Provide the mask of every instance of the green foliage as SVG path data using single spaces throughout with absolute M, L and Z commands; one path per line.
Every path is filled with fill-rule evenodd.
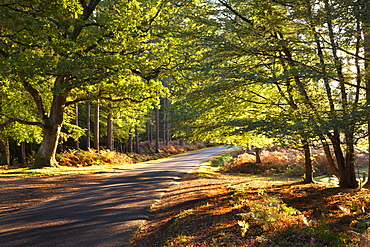
M 9 79 L 0 77 L 0 124 L 7 121 L 11 117 L 22 118 L 23 120 L 27 120 L 31 122 L 37 122 L 37 116 L 35 113 L 35 108 L 32 104 L 32 98 L 18 85 L 14 83 Z M 4 128 L 0 128 L 0 139 L 3 140 L 7 138 L 15 141 L 18 143 L 23 142 L 27 142 L 40 143 L 42 139 L 42 132 L 40 128 L 36 126 L 29 126 L 25 129 L 24 125 L 16 122 L 13 122 Z
M 262 225 L 263 230 L 267 230 L 273 227 L 273 223 L 282 220 L 286 217 L 300 213 L 299 211 L 293 208 L 288 206 L 284 203 L 282 201 L 279 197 L 275 195 L 276 196 L 269 196 L 263 197 L 261 201 L 253 203 L 249 213 L 245 213 L 241 214 L 243 221 L 248 221 L 257 224 Z
M 217 156 L 209 160 L 209 162 L 212 166 L 217 167 L 224 167 L 228 165 L 229 163 L 233 163 L 234 161 L 234 157 L 232 155 L 233 151 L 231 152 L 225 153 Z
M 0 120 L 15 119 L 18 123 L 36 125 L 46 131 L 56 131 L 65 121 L 63 114 L 67 113 L 68 106 L 88 100 L 97 99 L 104 101 L 122 102 L 123 104 L 115 106 L 122 116 L 127 108 L 129 118 L 140 118 L 155 105 L 160 96 L 164 96 L 167 91 L 160 80 L 164 78 L 163 69 L 172 63 L 167 48 L 167 42 L 163 37 L 159 37 L 155 26 L 171 17 L 163 15 L 162 9 L 167 5 L 153 1 L 82 1 L 74 1 L 59 3 L 44 0 L 33 2 L 22 0 L 17 2 L 5 1 L 0 7 L 1 29 L 2 41 L 0 45 L 0 78 L 7 78 L 6 82 L 12 86 L 3 91 L 6 98 L 12 99 L 7 102 L 12 110 L 17 108 L 16 92 L 26 95 L 29 105 L 22 112 L 10 111 Z M 41 144 L 38 157 L 44 160 L 39 164 L 51 165 L 46 161 L 54 159 L 54 148 L 48 148 Z M 72 137 L 76 138 L 82 134 L 72 130 Z M 86 92 L 90 92 L 89 98 Z M 25 104 L 22 98 L 21 103 Z
M 359 54 L 369 45 L 361 39 L 368 37 L 361 35 L 368 29 L 361 24 L 369 22 L 364 10 L 369 7 L 367 3 L 344 0 L 337 2 L 324 1 L 312 2 L 293 1 L 289 3 L 255 0 L 249 1 L 232 0 L 228 1 L 204 1 L 205 8 L 202 12 L 195 7 L 203 16 L 182 12 L 189 20 L 189 25 L 199 25 L 202 29 L 201 34 L 196 28 L 187 39 L 198 45 L 197 53 L 199 58 L 190 66 L 184 66 L 182 87 L 175 91 L 177 97 L 174 103 L 174 122 L 179 136 L 184 136 L 193 140 L 197 138 L 240 145 L 261 147 L 274 140 L 292 146 L 300 146 L 304 142 L 328 141 L 334 147 L 338 162 L 344 162 L 338 166 L 344 168 L 341 179 L 341 186 L 355 188 L 356 184 L 352 165 L 353 161 L 345 161 L 343 153 L 348 157 L 353 157 L 353 146 L 357 140 L 367 135 L 368 107 L 366 100 L 366 86 L 368 82 L 365 69 L 366 59 Z
M 279 174 L 284 174 L 290 177 L 299 177 L 304 174 L 303 159 L 302 154 L 296 150 L 284 149 L 280 149 L 275 151 L 263 151 L 261 155 L 262 164 L 256 164 L 256 156 L 248 153 L 234 154 L 234 158 L 227 163 L 224 164 L 221 170 L 226 173 L 234 173 L 257 174 L 264 174 L 268 175 Z M 221 159 L 221 157 L 217 157 L 213 159 Z
M 350 241 L 350 237 L 346 234 L 343 232 L 339 232 L 333 231 L 333 228 L 324 215 L 320 218 L 320 220 L 317 226 L 313 226 L 309 228 L 315 233 L 319 235 L 319 240 L 323 245 L 328 246 L 346 246 L 345 244 Z

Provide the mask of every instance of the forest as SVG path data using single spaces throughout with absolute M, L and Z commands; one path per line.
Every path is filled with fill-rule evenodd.
M 115 150 L 119 152 L 140 152 L 139 141 L 153 143 L 153 152 L 159 152 L 160 146 L 172 141 L 199 141 L 240 146 L 254 150 L 257 156 L 262 148 L 287 147 L 301 150 L 304 154 L 304 182 L 309 183 L 313 181 L 312 149 L 322 149 L 331 172 L 339 179 L 339 186 L 343 188 L 359 188 L 359 183 L 356 178 L 355 157 L 358 153 L 369 154 L 370 136 L 370 34 L 369 1 L 363 0 L 263 0 L 185 0 L 179 1 L 129 0 L 68 0 L 57 1 L 35 0 L 5 0 L 0 3 L 0 136 L 1 165 L 30 162 L 33 168 L 59 165 L 55 155 L 66 150 L 78 149 L 87 150 L 91 148 Z

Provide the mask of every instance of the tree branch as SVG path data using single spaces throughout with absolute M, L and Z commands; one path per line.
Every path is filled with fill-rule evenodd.
M 1 49 L 0 50 L 0 56 L 5 59 L 6 58 L 9 56 L 9 53 L 6 52 Z
M 225 1 L 221 0 L 219 0 L 220 3 L 234 14 L 241 19 L 249 24 L 251 24 L 253 27 L 253 22 L 247 18 L 242 15 L 231 6 Z
M 43 124 L 39 122 L 35 122 L 27 121 L 17 118 L 10 118 L 4 122 L 0 124 L 0 128 L 4 128 L 10 124 L 14 122 L 16 122 L 27 125 L 31 125 L 38 126 L 42 128 L 44 128 L 44 125 Z M 4 114 L 0 114 L 0 115 L 5 116 Z
M 88 5 L 87 5 L 85 0 L 80 0 L 81 6 L 82 4 L 83 10 L 82 21 L 84 21 L 88 20 L 91 15 L 94 11 L 101 0 L 91 0 Z M 82 25 L 76 25 L 70 37 L 73 41 L 76 41 L 84 26 Z
M 66 102 L 66 106 L 74 105 L 74 104 L 87 101 L 90 100 L 100 99 L 109 101 L 110 102 L 116 102 L 129 101 L 133 103 L 141 103 L 145 101 L 146 100 L 154 98 L 154 96 L 147 97 L 140 99 L 134 99 L 129 97 L 119 98 L 112 99 L 111 97 L 106 97 L 98 95 L 96 95 L 96 96 L 80 98 L 78 99 Z
M 45 115 L 45 110 L 44 108 L 42 99 L 38 91 L 30 85 L 30 83 L 26 81 L 23 81 L 23 87 L 30 93 L 33 98 L 35 102 L 37 107 L 38 113 L 41 119 L 43 119 L 47 118 L 46 113 Z

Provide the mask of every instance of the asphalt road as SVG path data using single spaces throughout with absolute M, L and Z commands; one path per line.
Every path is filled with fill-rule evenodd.
M 202 162 L 219 153 L 226 151 L 226 148 L 212 148 L 181 155 L 173 158 L 151 162 L 137 168 L 129 170 L 112 177 L 103 183 L 61 198 L 44 202 L 0 218 L 0 247 L 15 247 L 19 246 L 30 247 L 90 247 L 127 246 L 139 227 L 145 222 L 150 210 L 150 206 L 158 200 L 163 192 L 168 189 L 172 181 L 188 172 Z

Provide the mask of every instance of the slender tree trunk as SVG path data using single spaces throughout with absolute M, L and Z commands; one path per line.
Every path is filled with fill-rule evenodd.
M 169 144 L 170 143 L 172 138 L 171 137 L 171 124 L 169 123 L 167 123 L 167 143 Z
M 128 152 L 131 153 L 133 152 L 133 136 L 131 132 L 129 135 L 128 150 Z
M 18 162 L 21 164 L 24 164 L 26 161 L 26 144 L 25 142 L 21 142 L 19 146 L 18 147 L 17 154 L 18 158 Z
M 94 147 L 99 153 L 100 147 L 100 139 L 99 141 L 100 133 L 100 128 L 99 124 L 100 118 L 100 112 L 99 99 L 95 105 L 94 103 Z
M 79 110 L 78 103 L 76 103 L 75 106 L 75 125 L 78 126 L 79 126 L 79 118 L 78 120 L 79 116 Z M 79 149 L 79 140 L 77 140 L 79 139 L 75 140 L 75 148 L 78 149 Z
M 155 142 L 156 150 L 157 154 L 159 151 L 159 146 L 160 130 L 160 124 L 159 109 L 157 108 L 155 109 L 156 113 L 156 138 Z
M 150 141 L 150 122 L 148 117 L 148 120 L 146 122 L 146 129 L 147 141 Z M 148 116 L 149 118 L 149 113 Z
M 169 100 L 167 98 L 163 98 L 163 104 L 162 102 L 163 110 L 163 140 L 165 145 L 167 146 L 169 143 L 169 137 L 168 139 L 169 133 L 169 127 L 168 118 L 166 110 L 168 105 L 169 105 Z
M 327 71 L 327 67 L 325 62 L 323 49 L 320 41 L 319 36 L 313 25 L 312 29 L 314 33 L 316 45 L 317 45 L 317 50 L 320 61 L 321 67 L 321 71 L 328 101 L 329 103 L 331 117 L 334 121 L 338 121 L 336 113 L 336 110 L 333 98 L 332 89 L 331 89 Z M 332 154 L 331 156 L 330 148 L 328 144 L 323 136 L 321 136 L 324 151 L 328 161 L 329 167 L 334 175 L 339 179 L 340 179 L 341 175 L 340 177 L 339 167 L 336 167 L 334 161 Z M 334 131 L 334 137 L 332 137 L 336 139 L 339 137 L 338 130 L 336 129 Z M 336 151 L 338 152 L 334 152 L 335 154 L 341 156 L 341 152 Z M 339 147 L 338 146 L 339 145 L 333 145 L 334 149 Z M 336 128 L 335 126 L 333 127 Z M 340 144 L 339 146 L 340 149 Z
M 152 115 L 154 114 L 150 114 L 149 127 L 149 141 L 152 142 L 154 138 L 153 137 L 153 120 L 152 122 L 153 117 Z
M 87 149 L 90 149 L 91 147 L 91 102 L 89 99 L 86 103 L 86 144 Z M 90 93 L 89 94 L 90 96 Z
M 171 139 L 171 126 L 169 120 L 168 122 L 169 117 L 169 114 L 168 109 L 166 112 L 165 118 L 166 116 L 165 129 L 166 129 L 165 134 L 166 145 L 168 145 L 170 143 Z M 167 98 L 165 98 L 165 104 L 167 110 L 169 106 L 170 106 L 170 100 Z
M 107 148 L 110 150 L 114 150 L 113 143 L 113 126 L 112 113 L 112 109 L 113 105 L 111 102 L 108 106 L 109 111 L 107 121 Z
M 368 14 L 368 12 L 370 9 L 370 5 L 368 1 L 367 0 L 363 0 L 359 2 L 361 2 L 363 7 L 362 6 L 361 12 L 362 26 L 364 41 L 364 52 L 365 62 L 364 60 L 365 73 L 364 78 L 366 86 L 366 103 L 370 105 L 370 18 Z M 369 188 L 370 188 L 370 120 L 367 125 L 368 133 L 368 156 L 369 154 L 368 173 L 368 179 L 364 187 Z
M 310 143 L 306 140 L 303 141 L 303 145 L 305 160 L 305 174 L 304 178 L 303 183 L 313 183 L 313 170 L 311 156 L 310 148 L 309 144 Z
M 337 160 L 338 167 L 340 176 L 340 187 L 347 188 L 358 188 L 358 183 L 355 176 L 354 163 L 354 144 L 353 123 L 348 122 L 346 127 L 343 131 L 345 136 L 346 156 L 343 155 L 343 153 L 339 135 L 338 133 L 334 134 L 336 137 L 332 141 Z M 334 68 L 337 75 L 339 92 L 340 92 L 341 100 L 340 104 L 342 115 L 343 113 L 342 119 L 349 122 L 348 112 L 350 112 L 350 107 L 347 90 L 345 85 L 346 79 L 343 70 L 343 62 L 339 55 L 338 50 L 338 45 L 335 41 L 335 34 L 334 29 L 330 15 L 333 10 L 330 5 L 329 1 L 325 0 L 324 3 L 325 10 L 327 11 L 326 22 L 328 30 L 329 44 L 332 52 L 333 62 Z
M 135 150 L 137 154 L 141 154 L 139 142 L 139 139 L 138 126 L 135 126 Z
M 335 164 L 333 157 L 331 153 L 330 148 L 328 144 L 324 139 L 322 142 L 323 147 L 328 163 L 330 169 L 333 174 L 339 179 L 340 177 L 338 169 Z
M 256 158 L 256 163 L 261 164 L 262 164 L 261 155 L 261 148 L 255 148 Z
M 167 117 L 165 113 L 163 115 L 163 126 L 162 124 L 163 130 L 163 141 L 165 146 L 167 146 L 168 145 L 167 140 Z
M 0 165 L 10 165 L 10 152 L 9 141 L 6 137 L 6 139 L 2 141 L 0 141 Z
M 354 134 L 353 130 L 349 130 L 347 131 L 350 132 L 345 134 L 346 144 L 346 153 L 345 160 L 346 164 L 345 171 L 346 176 L 342 177 L 340 181 L 340 186 L 346 188 L 354 188 L 352 189 L 358 188 L 359 184 L 356 178 L 355 167 L 355 159 L 354 155 L 355 151 L 354 146 Z

